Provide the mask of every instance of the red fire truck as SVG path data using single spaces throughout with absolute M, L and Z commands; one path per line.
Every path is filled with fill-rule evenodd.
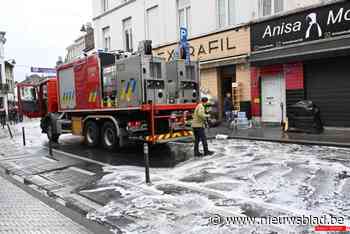
M 18 91 L 19 106 L 22 114 L 32 118 L 41 118 L 41 126 L 43 133 L 47 134 L 50 140 L 57 142 L 61 134 L 71 134 L 84 137 L 86 145 L 93 147 L 102 144 L 105 149 L 112 149 L 121 147 L 131 140 L 140 140 L 153 144 L 169 142 L 192 137 L 192 133 L 189 122 L 199 98 L 199 72 L 198 63 L 194 62 L 186 63 L 182 60 L 166 63 L 164 59 L 152 56 L 149 48 L 145 52 L 129 56 L 119 53 L 115 54 L 99 52 L 57 67 L 57 78 L 50 78 L 38 83 L 18 84 Z

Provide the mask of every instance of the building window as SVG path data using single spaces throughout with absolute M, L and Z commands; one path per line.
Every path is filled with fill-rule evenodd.
M 190 0 L 178 0 L 178 24 L 180 28 L 183 27 L 187 28 L 188 32 L 189 33 L 190 33 L 191 25 L 191 17 L 190 10 L 191 12 Z
M 102 11 L 104 12 L 108 10 L 110 6 L 110 2 L 109 1 L 111 0 L 101 0 L 102 2 L 101 1 L 102 7 Z
M 103 48 L 107 51 L 111 50 L 111 40 L 110 27 L 106 27 L 102 29 L 103 39 Z
M 159 13 L 158 6 L 156 6 L 149 9 L 147 9 L 147 38 L 148 40 L 152 40 L 155 43 L 159 43 L 160 39 L 160 35 L 161 23 L 159 19 Z
M 282 12 L 284 9 L 284 0 L 274 0 L 274 12 L 277 13 Z
M 259 0 L 260 15 L 264 17 L 264 16 L 268 16 L 284 11 L 284 0 Z
M 235 8 L 236 10 L 235 1 L 237 0 L 217 0 L 218 18 L 218 24 L 219 28 L 224 27 L 229 25 L 233 25 L 236 23 L 235 16 Z
M 132 19 L 130 18 L 123 20 L 123 36 L 124 46 L 124 50 L 128 52 L 133 52 L 133 44 L 132 27 Z

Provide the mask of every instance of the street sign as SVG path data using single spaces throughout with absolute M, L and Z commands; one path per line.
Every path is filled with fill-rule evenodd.
M 180 51 L 183 50 L 183 52 L 185 55 L 186 64 L 189 64 L 190 62 L 190 52 L 188 40 L 188 32 L 187 28 L 181 27 L 180 30 Z
M 187 43 L 188 39 L 188 32 L 187 28 L 181 27 L 180 30 L 180 42 L 185 43 Z
M 56 73 L 56 69 L 52 68 L 45 68 L 35 67 L 31 67 L 31 72 L 34 73 Z

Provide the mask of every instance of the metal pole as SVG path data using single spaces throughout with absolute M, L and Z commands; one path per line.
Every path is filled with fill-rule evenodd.
M 26 140 L 25 133 L 25 129 L 26 128 L 22 127 L 22 131 L 23 141 L 23 145 L 26 146 Z
M 149 184 L 151 183 L 150 177 L 150 173 L 149 166 L 150 168 L 149 161 L 149 143 L 144 143 L 144 153 L 145 169 L 145 173 L 146 183 Z
M 10 128 L 9 124 L 7 124 L 8 130 L 11 138 L 13 138 L 13 135 Z

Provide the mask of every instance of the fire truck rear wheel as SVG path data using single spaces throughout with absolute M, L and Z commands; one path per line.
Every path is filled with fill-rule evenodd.
M 99 143 L 99 128 L 98 124 L 94 121 L 88 121 L 85 126 L 84 131 L 84 136 L 86 145 L 90 147 L 96 147 Z
M 105 122 L 102 128 L 102 144 L 105 149 L 111 150 L 115 149 L 119 147 L 119 139 L 116 128 L 115 127 L 113 123 L 108 121 L 109 122 Z

